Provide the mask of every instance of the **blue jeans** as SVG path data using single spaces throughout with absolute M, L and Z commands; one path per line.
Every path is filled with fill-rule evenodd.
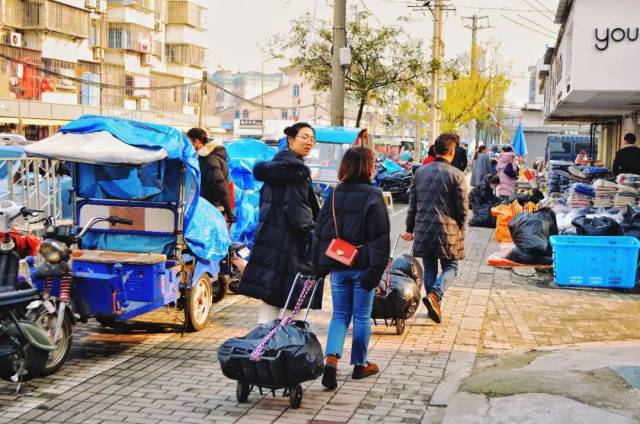
M 351 358 L 351 365 L 366 365 L 368 345 L 371 333 L 371 325 L 370 320 L 375 290 L 365 290 L 360 286 L 361 276 L 361 271 L 350 270 L 330 272 L 333 308 L 332 318 L 329 328 L 325 355 L 335 355 L 341 358 L 348 328 L 353 316 L 353 326 Z
M 424 283 L 426 293 L 433 292 L 441 299 L 449 285 L 453 282 L 458 273 L 458 260 L 439 259 L 435 257 L 423 257 L 424 271 Z M 442 272 L 438 277 L 438 260 L 440 264 Z

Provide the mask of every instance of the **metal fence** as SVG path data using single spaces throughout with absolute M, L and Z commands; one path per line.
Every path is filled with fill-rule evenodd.
M 43 211 L 44 215 L 52 218 L 54 223 L 63 219 L 62 189 L 62 177 L 60 173 L 60 161 L 37 158 L 0 158 L 0 197 L 0 201 L 9 200 L 30 209 Z

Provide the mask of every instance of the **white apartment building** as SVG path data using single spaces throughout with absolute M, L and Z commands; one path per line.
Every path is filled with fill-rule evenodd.
M 201 82 L 206 61 L 205 33 L 206 0 L 0 0 L 0 130 L 22 133 L 33 139 L 45 137 L 58 126 L 87 113 L 118 116 L 173 125 L 183 129 L 197 124 L 200 105 Z M 213 115 L 213 93 L 207 93 L 202 103 L 205 127 L 217 127 L 219 122 Z

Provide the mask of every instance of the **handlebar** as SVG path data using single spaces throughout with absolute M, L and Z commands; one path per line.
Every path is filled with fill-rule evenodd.
M 128 225 L 132 225 L 133 221 L 130 219 L 122 218 L 115 216 L 107 216 L 109 217 L 101 216 L 96 216 L 92 218 L 87 224 L 80 232 L 75 238 L 78 240 L 82 238 L 95 224 L 106 221 L 113 225 L 118 224 Z
M 131 225 L 133 224 L 133 220 L 119 217 L 117 216 L 109 216 L 106 220 L 110 223 L 114 225 L 117 224 L 127 225 Z

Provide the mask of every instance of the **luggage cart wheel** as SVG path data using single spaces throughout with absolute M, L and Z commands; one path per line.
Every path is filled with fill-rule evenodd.
M 396 334 L 399 335 L 403 334 L 403 333 L 405 329 L 405 320 L 403 319 L 396 319 Z
M 290 388 L 289 394 L 290 400 L 290 405 L 292 409 L 298 409 L 301 405 L 303 394 L 302 388 L 301 385 L 297 385 Z
M 250 386 L 247 384 L 238 382 L 236 392 L 236 396 L 239 403 L 245 403 L 248 399 L 250 391 Z

